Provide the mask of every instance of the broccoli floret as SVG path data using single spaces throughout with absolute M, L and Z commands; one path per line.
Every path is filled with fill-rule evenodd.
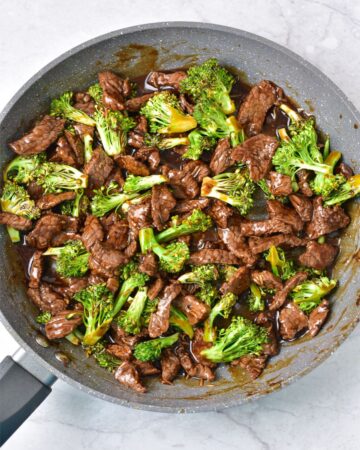
M 45 162 L 35 170 L 34 176 L 36 183 L 43 187 L 44 191 L 47 193 L 58 193 L 64 190 L 76 190 L 86 188 L 88 183 L 88 176 L 72 166 L 51 162 Z
M 95 83 L 89 87 L 87 93 L 92 97 L 95 102 L 95 103 L 100 104 L 102 101 L 103 91 L 99 83 Z
M 254 283 L 250 283 L 250 293 L 247 300 L 248 300 L 249 310 L 253 312 L 263 311 L 265 308 L 265 304 L 264 300 L 265 292 L 258 286 Z
M 241 215 L 246 215 L 253 206 L 253 193 L 254 195 L 256 185 L 252 182 L 246 170 L 237 169 L 235 172 L 227 172 L 217 175 L 212 178 L 206 176 L 203 180 L 201 190 L 201 196 L 216 198 L 237 208 Z
M 113 318 L 113 295 L 106 287 L 105 283 L 101 283 L 96 285 L 92 285 L 78 292 L 74 295 L 74 299 L 83 305 L 83 321 L 86 330 L 83 340 L 84 345 L 95 345 L 107 331 Z
M 134 205 L 137 205 L 144 202 L 144 200 L 150 198 L 152 194 L 150 189 L 149 191 L 138 195 L 137 197 L 128 200 L 121 205 L 121 211 L 125 214 L 129 211 L 130 207 Z
M 80 189 L 76 193 L 75 199 L 63 202 L 61 205 L 61 214 L 68 215 L 74 217 L 78 217 L 83 214 L 84 216 L 87 212 L 90 204 L 88 197 L 84 194 L 84 190 Z
M 22 184 L 26 184 L 32 181 L 34 177 L 34 174 L 37 168 L 46 161 L 46 156 L 45 152 L 36 155 L 26 156 L 18 156 L 11 161 L 6 167 L 4 171 L 4 181 L 8 181 L 10 180 Z
M 50 312 L 48 311 L 47 311 L 40 313 L 35 319 L 37 323 L 41 324 L 45 324 L 51 320 L 52 316 Z
M 154 361 L 160 358 L 162 350 L 173 345 L 177 341 L 179 337 L 179 333 L 175 333 L 175 334 L 168 336 L 155 339 L 139 343 L 135 346 L 134 355 L 135 358 L 141 361 Z
M 216 338 L 217 331 L 214 325 L 215 320 L 218 316 L 228 318 L 237 300 L 237 296 L 230 292 L 221 297 L 219 301 L 215 304 L 210 313 L 204 324 L 204 342 L 214 342 Z
M 187 77 L 182 80 L 180 84 L 180 91 L 189 94 L 196 102 L 204 98 L 210 98 L 217 103 L 225 114 L 232 114 L 235 110 L 235 106 L 230 97 L 230 92 L 234 82 L 233 76 L 224 68 L 220 66 L 218 60 L 212 57 L 200 65 L 191 67 L 187 73 Z
M 99 366 L 104 368 L 111 372 L 117 369 L 117 367 L 123 362 L 111 354 L 106 352 L 106 348 L 102 342 L 97 342 L 96 344 L 88 349 L 88 354 L 91 354 L 95 359 Z
M 113 314 L 114 318 L 117 315 L 129 298 L 132 293 L 135 289 L 144 287 L 149 279 L 149 275 L 139 272 L 136 264 L 132 265 L 127 265 L 123 270 L 120 277 L 123 281 L 120 290 L 114 303 Z M 123 277 L 126 276 L 126 278 Z
M 360 194 L 360 174 L 356 174 L 348 179 L 336 190 L 332 192 L 324 202 L 325 206 L 330 206 L 343 203 L 348 200 L 355 197 Z
M 136 334 L 140 333 L 142 326 L 142 321 L 141 317 L 147 301 L 147 287 L 143 287 L 139 288 L 134 298 L 129 298 L 130 306 L 126 311 L 121 312 L 119 317 L 117 321 L 119 326 L 129 334 Z
M 73 277 L 81 277 L 85 275 L 89 269 L 88 262 L 89 258 L 89 254 L 80 240 L 75 240 L 69 241 L 62 247 L 50 247 L 43 255 L 50 256 L 56 256 L 56 271 L 62 276 L 66 278 Z
M 146 133 L 144 140 L 146 146 L 151 147 L 155 146 L 161 150 L 165 150 L 173 148 L 177 146 L 189 145 L 189 137 L 166 137 L 159 135 L 153 135 Z
M 219 274 L 215 264 L 207 264 L 205 265 L 193 266 L 191 272 L 188 272 L 180 276 L 178 279 L 179 282 L 185 284 L 196 284 L 203 288 L 207 283 L 216 281 L 219 277 Z
M 268 342 L 268 335 L 265 327 L 258 326 L 246 319 L 238 315 L 237 317 L 233 317 L 232 321 L 228 328 L 220 330 L 218 337 L 211 348 L 202 350 L 201 354 L 214 363 L 230 362 L 245 355 L 259 355 L 263 349 L 263 345 Z
M 89 162 L 91 160 L 93 153 L 93 146 L 92 148 L 93 141 L 93 137 L 89 134 L 85 134 L 83 138 L 84 148 L 84 155 L 85 163 Z
M 228 282 L 232 277 L 238 269 L 238 267 L 231 265 L 224 265 L 219 267 L 219 272 L 220 276 L 223 281 Z
M 181 157 L 193 160 L 198 160 L 201 156 L 204 151 L 209 151 L 213 149 L 216 143 L 216 139 L 214 137 L 206 136 L 202 132 L 198 130 L 193 131 L 188 134 L 189 144 L 186 152 Z
M 270 263 L 273 274 L 279 277 L 283 280 L 287 280 L 293 276 L 296 272 L 293 261 L 287 259 L 284 251 L 280 248 L 276 248 L 275 246 L 271 246 L 268 251 L 264 254 L 265 260 Z
M 145 228 L 140 230 L 139 235 L 139 240 L 142 253 L 145 254 L 151 249 L 159 258 L 160 269 L 172 273 L 179 272 L 183 267 L 190 254 L 188 246 L 183 242 L 173 242 L 166 247 L 161 246 L 155 237 L 154 233 L 152 228 Z
M 337 151 L 332 151 L 325 160 L 325 164 L 331 167 L 331 173 L 327 174 L 317 173 L 314 179 L 310 184 L 312 189 L 316 195 L 320 195 L 324 200 L 330 195 L 332 191 L 337 190 L 345 181 L 346 183 L 346 178 L 341 174 L 333 174 L 333 171 L 337 163 L 340 159 L 342 155 Z
M 192 339 L 194 334 L 194 331 L 192 325 L 190 324 L 188 319 L 186 315 L 177 309 L 171 305 L 169 321 L 170 325 L 181 330 L 184 333 L 189 336 L 190 339 Z
M 301 310 L 308 314 L 319 305 L 323 297 L 330 293 L 335 287 L 337 283 L 336 280 L 330 279 L 326 277 L 322 277 L 307 281 L 295 287 L 290 295 L 295 303 L 298 305 Z
M 132 118 L 128 117 L 117 111 L 97 109 L 94 115 L 94 118 L 96 122 L 96 127 L 105 152 L 110 156 L 118 155 L 124 152 L 127 141 L 127 132 L 134 128 L 135 122 Z
M 156 297 L 153 301 L 148 298 L 145 305 L 141 318 L 142 327 L 146 328 L 149 326 L 150 318 L 152 313 L 156 312 L 158 303 L 159 300 Z
M 94 190 L 94 195 L 90 203 L 92 214 L 97 217 L 101 217 L 113 210 L 117 211 L 122 205 L 124 203 L 140 195 L 136 193 L 132 194 L 119 193 L 118 189 L 119 189 L 117 184 L 112 182 L 108 187 L 103 186 L 103 187 L 97 190 Z
M 73 92 L 66 92 L 57 99 L 52 100 L 50 109 L 51 115 L 65 118 L 65 119 L 81 123 L 86 125 L 95 126 L 95 120 L 89 116 L 84 112 L 80 110 L 75 108 L 71 105 L 71 101 L 73 96 Z
M 163 91 L 149 99 L 146 104 L 141 110 L 141 114 L 145 116 L 149 123 L 151 132 L 154 133 L 166 134 L 181 133 L 191 130 L 197 126 L 197 122 L 192 116 L 184 114 L 181 109 L 179 102 L 176 96 L 168 91 Z
M 40 210 L 36 206 L 34 201 L 30 197 L 28 193 L 25 188 L 21 186 L 11 182 L 5 183 L 0 201 L 2 211 L 25 217 L 30 220 L 37 219 L 40 215 Z
M 125 193 L 135 193 L 146 190 L 151 189 L 153 186 L 167 182 L 167 178 L 160 174 L 155 174 L 153 175 L 145 176 L 141 176 L 129 175 L 126 180 L 124 184 L 123 189 Z
M 210 217 L 200 210 L 195 209 L 190 216 L 183 220 L 181 223 L 168 228 L 161 232 L 156 236 L 157 242 L 162 243 L 167 242 L 174 239 L 200 231 L 203 232 L 212 226 L 212 221 Z
M 205 285 L 200 288 L 200 290 L 195 293 L 195 296 L 200 300 L 210 306 L 212 306 L 215 301 L 219 296 L 219 294 L 217 286 L 210 282 L 203 284 Z
M 197 104 L 194 111 L 194 117 L 203 130 L 203 133 L 209 136 L 217 139 L 229 137 L 232 146 L 234 147 L 242 143 L 245 138 L 243 130 L 239 125 L 235 117 L 233 116 L 227 117 L 215 103 L 208 100 L 204 100 Z

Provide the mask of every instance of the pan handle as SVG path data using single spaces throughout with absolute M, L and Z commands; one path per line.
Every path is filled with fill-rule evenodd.
M 45 399 L 51 391 L 51 385 L 56 381 L 56 377 L 39 365 L 24 350 L 20 348 L 12 357 L 8 356 L 3 359 L 0 364 L 0 446 L 2 446 L 7 440 L 35 410 Z

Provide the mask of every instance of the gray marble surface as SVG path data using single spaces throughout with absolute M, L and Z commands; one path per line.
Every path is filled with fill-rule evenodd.
M 284 449 L 303 450 L 340 449 L 351 450 L 360 449 L 360 366 L 359 361 L 360 329 L 358 328 L 333 356 L 309 375 L 282 391 L 244 406 L 222 412 L 178 416 L 129 410 L 90 397 L 61 382 L 55 384 L 51 395 L 4 446 L 5 450 L 50 449 L 120 449 L 136 450 L 140 448 L 163 450 L 174 448 L 206 450 L 240 448 L 252 450 Z M 178 20 L 209 22 L 232 26 L 261 35 L 293 50 L 320 68 L 360 107 L 360 2 L 353 0 L 253 0 L 249 1 L 177 0 L 147 2 L 143 0 L 64 0 L 60 1 L 42 0 L 1 0 L 0 5 L 0 109 L 32 74 L 61 53 L 88 39 L 115 29 L 147 22 Z M 14 351 L 18 346 L 0 324 L 0 358 Z

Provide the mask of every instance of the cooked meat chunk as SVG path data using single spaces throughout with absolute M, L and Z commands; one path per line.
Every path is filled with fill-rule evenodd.
M 67 130 L 65 130 L 65 135 L 68 142 L 76 158 L 76 161 L 78 166 L 82 166 L 84 163 L 84 145 L 80 137 L 76 134 L 74 134 Z
M 268 200 L 266 205 L 269 216 L 270 219 L 279 220 L 286 224 L 290 225 L 294 232 L 300 232 L 303 228 L 304 224 L 299 215 L 294 209 L 286 207 L 280 202 L 276 200 Z
M 126 361 L 124 361 L 115 372 L 115 379 L 125 386 L 134 390 L 139 393 L 145 393 L 146 389 L 141 383 L 139 372 L 133 363 Z
M 48 311 L 52 314 L 56 314 L 66 309 L 68 303 L 68 299 L 55 292 L 52 288 L 48 283 L 42 282 L 39 288 L 29 288 L 27 292 L 28 295 L 35 305 L 42 311 Z
M 133 233 L 137 236 L 140 229 L 152 226 L 151 209 L 151 198 L 147 198 L 139 204 L 131 206 L 128 211 L 127 216 L 129 226 Z
M 281 337 L 286 340 L 290 340 L 295 338 L 298 333 L 308 327 L 308 318 L 294 302 L 290 302 L 280 311 L 279 318 L 279 323 L 280 327 L 279 329 Z
M 312 202 L 310 199 L 303 195 L 299 194 L 292 194 L 288 197 L 293 207 L 300 217 L 303 222 L 308 222 L 310 221 L 312 217 L 313 207 Z
M 149 93 L 141 96 L 128 99 L 125 104 L 127 110 L 131 112 L 135 112 L 140 110 L 145 103 L 152 97 L 153 97 L 154 93 Z
M 309 332 L 312 337 L 316 336 L 325 322 L 330 311 L 330 306 L 328 300 L 323 299 L 321 303 L 310 313 L 308 321 Z
M 159 165 L 161 160 L 159 150 L 155 147 L 149 147 L 143 146 L 138 149 L 134 155 L 135 158 L 147 164 L 152 172 L 155 172 Z
M 180 361 L 178 357 L 171 348 L 167 348 L 163 350 L 161 358 L 161 380 L 163 384 L 172 384 L 172 382 L 176 377 L 180 371 L 181 367 Z
M 165 284 L 162 278 L 161 277 L 157 277 L 153 283 L 149 286 L 148 293 L 148 297 L 150 300 L 154 300 L 160 294 L 163 289 L 165 285 Z
M 82 111 L 91 116 L 94 114 L 95 110 L 95 103 L 92 99 L 92 98 L 88 93 L 84 92 L 76 92 L 74 95 L 74 105 L 73 103 L 74 108 L 78 109 Z
M 233 215 L 233 209 L 225 204 L 225 203 L 221 201 L 216 199 L 212 199 L 212 202 L 210 208 L 208 209 L 208 213 L 213 220 L 214 220 L 218 227 L 222 228 L 226 228 L 228 226 L 228 222 L 229 218 Z
M 250 237 L 249 241 L 249 245 L 251 252 L 255 255 L 263 252 L 267 250 L 272 246 L 278 246 L 282 245 L 286 246 L 291 247 L 305 246 L 308 240 L 299 238 L 295 235 L 291 234 L 278 234 L 278 235 L 266 237 Z
M 300 192 L 307 197 L 312 197 L 313 193 L 312 189 L 310 187 L 310 183 L 309 183 L 311 175 L 311 172 L 305 169 L 302 169 L 297 172 L 298 183 Z
M 131 92 L 131 85 L 128 79 L 124 80 L 112 72 L 108 71 L 105 71 L 98 74 L 99 83 L 103 91 L 103 96 L 102 100 L 105 106 L 106 106 L 113 110 L 125 110 L 125 98 L 129 96 Z
M 190 377 L 196 377 L 205 380 L 212 381 L 215 379 L 215 375 L 210 367 L 204 365 L 199 363 L 194 362 L 189 352 L 188 346 L 186 343 L 182 343 L 176 348 L 176 353 L 179 358 L 182 367 L 185 371 Z
M 280 88 L 273 83 L 267 80 L 263 80 L 252 88 L 242 104 L 241 104 L 237 118 L 241 126 L 245 128 L 246 135 L 251 136 L 257 135 L 261 132 L 267 113 L 271 107 L 278 104 L 283 100 L 284 94 L 281 88 Z
M 199 183 L 201 183 L 204 178 L 208 176 L 210 173 L 208 166 L 203 162 L 198 160 L 196 161 L 190 161 L 183 165 L 182 170 L 184 173 L 188 173 Z
M 265 236 L 276 233 L 290 233 L 293 231 L 291 225 L 285 223 L 277 218 L 272 219 L 259 221 L 251 221 L 243 222 L 240 227 L 242 237 L 243 236 Z
M 244 141 L 244 143 L 234 148 L 231 155 L 232 159 L 236 162 L 243 162 L 248 166 L 251 179 L 254 181 L 258 181 L 266 176 L 270 171 L 272 163 L 272 159 L 278 146 L 278 142 L 275 138 L 262 134 L 260 134 Z
M 274 171 L 270 171 L 269 176 L 270 183 L 269 188 L 271 193 L 276 196 L 287 196 L 292 193 L 292 182 L 290 177 Z
M 160 336 L 168 330 L 169 326 L 170 309 L 172 301 L 181 293 L 181 286 L 178 284 L 171 284 L 165 288 L 163 293 L 160 299 L 157 307 L 157 311 L 151 314 L 150 319 L 148 330 L 149 330 L 149 335 L 152 339 Z
M 224 139 L 220 139 L 211 157 L 210 165 L 209 166 L 213 174 L 217 175 L 224 172 L 235 163 L 232 158 L 232 148 L 231 150 L 229 139 L 225 138 Z
M 304 266 L 319 270 L 323 270 L 328 267 L 332 265 L 338 253 L 338 248 L 330 244 L 324 243 L 325 244 L 320 244 L 315 241 L 309 241 L 306 247 L 306 251 L 300 255 L 299 259 L 299 263 Z
M 81 238 L 84 245 L 89 252 L 96 242 L 101 242 L 104 238 L 104 232 L 101 224 L 98 218 L 94 216 L 88 216 L 86 219 L 83 233 Z
M 43 188 L 34 181 L 32 181 L 28 184 L 27 189 L 27 190 L 31 198 L 36 201 L 36 200 L 40 199 L 44 192 Z
M 271 311 L 278 310 L 284 304 L 288 296 L 293 289 L 298 285 L 302 283 L 306 280 L 308 276 L 306 272 L 297 272 L 296 274 L 286 281 L 282 289 L 277 291 L 269 307 Z
M 73 126 L 74 126 L 74 129 L 78 136 L 83 140 L 86 135 L 90 135 L 92 138 L 94 134 L 94 127 L 89 125 L 86 125 L 81 123 L 75 122 Z
M 177 201 L 177 202 L 173 210 L 173 213 L 181 214 L 191 212 L 195 209 L 199 209 L 201 210 L 206 208 L 210 203 L 210 199 L 206 198 L 201 198 L 194 200 L 183 200 Z
M 212 368 L 216 367 L 216 365 L 210 361 L 204 356 L 200 353 L 204 350 L 211 347 L 214 344 L 207 342 L 205 342 L 203 337 L 204 333 L 203 329 L 199 328 L 195 328 L 194 334 L 191 345 L 191 353 L 196 363 L 199 363 L 205 366 Z
M 113 170 L 114 164 L 113 160 L 99 147 L 94 149 L 91 160 L 85 164 L 84 168 L 84 172 L 88 177 L 88 185 L 89 189 L 98 189 L 104 185 L 108 177 Z
M 128 135 L 128 144 L 133 147 L 138 149 L 144 146 L 145 135 L 148 131 L 147 121 L 145 117 L 143 116 L 139 116 L 137 126 L 133 129 L 135 130 L 130 131 Z
M 64 128 L 65 120 L 56 118 L 52 116 L 46 115 L 31 131 L 23 136 L 19 139 L 9 144 L 10 148 L 16 153 L 22 155 L 32 155 L 40 153 L 48 148 L 58 137 Z
M 179 98 L 181 106 L 184 112 L 191 115 L 194 113 L 194 105 L 189 102 L 185 94 L 180 94 Z
M 232 361 L 231 366 L 239 366 L 243 369 L 247 371 L 251 378 L 254 380 L 259 377 L 262 373 L 266 365 L 267 360 L 267 356 L 263 355 L 258 356 L 252 355 L 246 355 L 236 360 Z
M 64 337 L 74 331 L 74 329 L 82 323 L 82 311 L 65 310 L 58 313 L 50 319 L 50 321 L 45 324 L 45 333 L 47 338 L 51 340 L 54 339 L 59 339 Z
M 124 169 L 128 172 L 134 175 L 141 176 L 146 176 L 150 175 L 150 172 L 147 166 L 133 157 L 134 156 L 126 155 L 122 155 L 118 157 L 117 156 L 116 161 L 120 167 Z
M 179 89 L 180 82 L 186 77 L 186 72 L 182 71 L 179 71 L 170 73 L 158 72 L 151 72 L 148 76 L 146 80 L 148 84 L 158 89 L 162 87 L 171 87 L 177 90 Z
M 62 285 L 52 284 L 52 289 L 60 295 L 70 299 L 72 298 L 74 294 L 90 285 L 90 277 L 76 278 L 61 278 Z M 98 281 L 103 282 L 104 280 Z
M 263 354 L 269 356 L 274 356 L 279 353 L 280 347 L 278 340 L 277 333 L 277 324 L 276 313 L 272 313 L 268 311 L 258 313 L 255 319 L 255 323 L 261 326 L 265 327 L 268 333 L 268 339 L 269 339 L 267 343 L 263 345 Z
M 94 245 L 91 248 L 91 254 L 89 258 L 89 268 L 95 272 L 101 275 L 109 277 L 116 275 L 119 266 L 127 263 L 128 259 L 122 252 L 115 249 L 105 244 L 96 241 Z
M 343 208 L 339 205 L 331 207 L 325 207 L 323 206 L 321 197 L 316 197 L 313 203 L 313 213 L 311 221 L 306 225 L 306 232 L 310 239 L 316 239 L 321 236 L 338 230 L 346 227 L 350 223 L 350 219 L 348 215 L 344 212 Z
M 145 255 L 141 255 L 140 258 L 139 271 L 146 274 L 150 276 L 156 276 L 158 269 L 157 259 L 153 253 L 150 252 Z
M 239 295 L 248 289 L 250 285 L 250 270 L 246 267 L 240 267 L 230 278 L 227 282 L 224 282 L 220 289 L 221 294 L 226 294 L 230 292 L 236 295 Z
M 66 191 L 68 192 L 64 192 L 57 194 L 46 194 L 41 197 L 36 203 L 36 206 L 41 209 L 44 210 L 50 209 L 65 201 L 72 200 L 76 197 L 76 192 L 72 191 Z
M 27 235 L 26 240 L 27 244 L 33 247 L 40 249 L 46 249 L 52 245 L 52 239 L 62 231 L 66 225 L 65 220 L 65 216 L 62 216 L 54 214 L 48 214 L 43 216 L 38 220 L 34 229 Z
M 343 162 L 341 162 L 336 168 L 334 173 L 341 174 L 347 179 L 348 179 L 354 175 L 354 173 L 351 167 L 345 163 Z
M 267 270 L 261 270 L 263 271 L 256 270 L 251 272 L 251 280 L 256 284 L 267 289 L 270 289 L 281 290 L 283 286 L 280 278 L 276 276 L 271 272 Z
M 234 255 L 244 264 L 251 266 L 256 262 L 256 257 L 253 256 L 247 243 L 245 239 L 241 234 L 239 227 L 235 226 L 231 226 L 228 228 L 222 228 L 218 229 L 218 235 L 232 254 Z
M 195 325 L 199 323 L 206 319 L 210 312 L 210 307 L 201 301 L 196 297 L 192 295 L 183 295 L 177 297 L 174 301 L 174 305 L 184 313 L 187 317 L 191 325 Z
M 151 207 L 151 211 L 153 222 L 155 226 L 159 231 L 163 230 L 170 217 L 172 211 L 176 204 L 176 201 L 169 189 L 164 185 L 156 185 L 152 187 Z
M 148 361 L 142 361 L 135 359 L 132 362 L 142 377 L 143 376 L 151 376 L 160 374 L 160 371 L 152 362 Z
M 111 247 L 117 250 L 122 250 L 126 248 L 129 244 L 129 226 L 126 220 L 118 220 L 109 227 L 106 239 L 106 243 Z
M 67 139 L 63 135 L 58 139 L 56 148 L 49 160 L 52 162 L 63 163 L 72 166 L 76 166 L 77 162 L 76 157 Z
M 82 238 L 79 234 L 71 232 L 62 232 L 53 237 L 51 243 L 52 247 L 58 247 L 62 246 L 67 242 L 71 240 L 77 240 Z
M 42 254 L 43 252 L 36 250 L 33 255 L 30 261 L 29 268 L 29 287 L 32 288 L 37 288 L 39 287 L 43 272 L 43 259 Z
M 4 212 L 0 212 L 0 224 L 6 225 L 21 231 L 26 231 L 32 228 L 32 221 L 22 216 L 20 216 L 10 213 Z
M 237 257 L 229 251 L 217 249 L 204 249 L 199 251 L 192 253 L 188 261 L 188 264 L 197 265 L 208 264 L 212 263 L 217 264 L 239 264 L 239 261 Z
M 108 345 L 106 348 L 106 352 L 121 360 L 122 361 L 129 361 L 132 357 L 132 350 L 130 346 L 124 342 L 120 342 L 122 343 L 117 343 Z
M 169 181 L 169 183 L 173 190 L 173 194 L 175 198 L 180 199 L 192 199 L 196 197 L 199 193 L 199 187 L 198 183 L 191 173 L 187 171 L 174 169 L 170 169 L 166 166 L 162 166 L 163 175 L 167 177 Z

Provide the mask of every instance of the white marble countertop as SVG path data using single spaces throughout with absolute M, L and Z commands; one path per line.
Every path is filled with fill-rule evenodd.
M 359 361 L 360 331 L 359 327 L 333 356 L 309 375 L 282 391 L 244 406 L 221 412 L 179 416 L 130 410 L 90 397 L 59 381 L 54 385 L 52 394 L 4 446 L 5 450 L 50 449 L 119 449 L 136 450 L 145 446 L 149 450 L 167 450 L 174 448 L 206 450 L 240 448 L 269 450 L 274 449 L 310 450 L 335 449 L 355 450 L 360 448 L 360 366 Z M 126 0 L 64 0 L 55 2 L 50 0 L 13 0 L 1 2 L 0 11 L 0 109 L 29 77 L 56 56 L 88 39 L 122 27 L 151 22 L 175 20 L 210 22 L 236 27 L 261 35 L 293 50 L 320 68 L 360 107 L 360 2 L 352 0 L 253 0 L 249 1 L 183 0 L 162 1 Z M 17 345 L 0 323 L 0 359 L 16 350 Z

